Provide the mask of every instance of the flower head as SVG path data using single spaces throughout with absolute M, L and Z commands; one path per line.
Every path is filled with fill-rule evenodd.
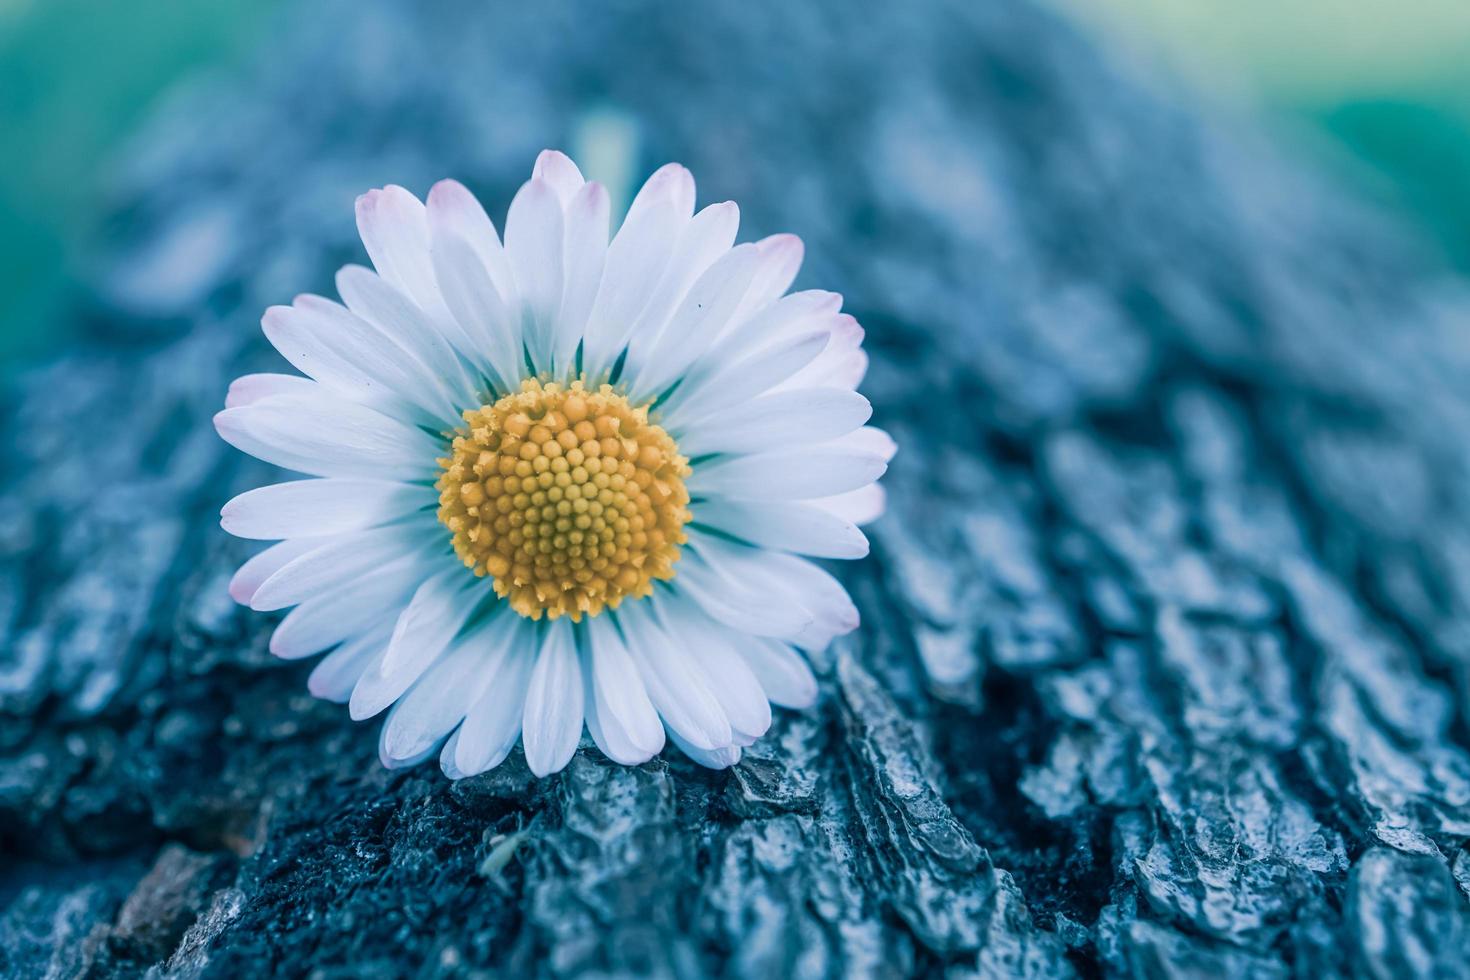
M 536 775 L 559 771 L 575 753 L 584 725 L 609 759 L 633 765 L 660 753 L 667 737 L 700 764 L 727 767 L 771 724 L 770 705 L 808 707 L 817 689 L 804 655 L 856 627 L 859 615 L 842 586 L 809 558 L 861 558 L 868 546 L 859 527 L 883 510 L 879 478 L 894 450 L 855 388 L 866 368 L 861 329 L 831 292 L 787 292 L 802 258 L 801 241 L 787 234 L 735 246 L 738 211 L 729 201 L 695 212 L 692 175 L 672 163 L 649 178 L 610 241 L 608 194 L 562 154 L 547 150 L 511 203 L 503 241 L 476 199 L 452 180 L 436 184 L 425 203 L 392 185 L 359 198 L 357 224 L 376 272 L 348 265 L 336 277 L 342 304 L 308 294 L 263 316 L 266 337 L 302 375 L 252 374 L 234 381 L 215 426 L 226 441 L 258 458 L 313 477 L 247 491 L 224 506 L 221 525 L 240 537 L 279 541 L 244 564 L 230 584 L 233 597 L 259 611 L 293 607 L 273 633 L 271 651 L 289 659 L 330 651 L 309 677 L 313 694 L 348 703 L 354 719 L 389 710 L 379 751 L 386 766 L 412 765 L 438 750 L 447 775 L 468 776 L 499 765 L 519 739 Z

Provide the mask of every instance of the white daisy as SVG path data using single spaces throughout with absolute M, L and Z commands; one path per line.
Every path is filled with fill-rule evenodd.
M 225 441 L 265 461 L 315 477 L 259 488 L 236 497 L 222 509 L 222 527 L 239 537 L 279 541 L 247 562 L 230 583 L 233 597 L 259 611 L 293 607 L 273 633 L 271 651 L 288 659 L 330 651 L 310 675 L 310 689 L 364 719 L 390 708 L 379 743 L 385 766 L 413 765 L 440 747 L 443 771 L 455 779 L 496 767 L 519 740 L 536 775 L 558 772 L 576 751 L 584 725 L 609 759 L 635 765 L 661 752 L 667 738 L 700 764 L 727 767 L 771 724 L 770 706 L 809 707 L 817 686 L 803 655 L 856 628 L 859 614 L 841 584 L 808 558 L 859 558 L 868 550 L 861 526 L 883 510 L 879 478 L 895 448 L 855 389 L 866 368 L 861 329 L 832 292 L 787 292 L 802 259 L 802 243 L 790 234 L 734 246 L 739 211 L 728 201 L 694 212 L 695 182 L 682 165 L 663 166 L 642 187 L 610 242 L 608 193 L 560 153 L 545 151 L 510 205 L 503 242 L 476 198 L 453 180 L 434 185 L 425 205 L 399 186 L 372 191 L 357 200 L 357 225 L 376 272 L 348 265 L 336 277 L 343 304 L 308 294 L 264 314 L 264 333 L 302 375 L 256 374 L 235 380 L 215 424 Z

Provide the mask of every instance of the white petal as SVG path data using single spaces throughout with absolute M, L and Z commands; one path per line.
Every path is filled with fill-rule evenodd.
M 671 317 L 699 278 L 709 270 L 714 263 L 731 250 L 738 229 L 739 211 L 732 201 L 707 206 L 685 224 L 660 282 L 629 331 L 629 364 L 636 369 L 646 357 Z
M 241 407 L 267 397 L 283 394 L 307 394 L 315 390 L 314 382 L 302 376 L 268 373 L 243 375 L 231 382 L 225 400 L 225 408 Z
M 546 631 L 527 690 L 522 725 L 522 741 L 528 766 L 535 776 L 542 777 L 562 770 L 576 751 L 583 725 L 584 686 L 571 626 L 564 618 L 552 623 Z
M 767 391 L 798 372 L 824 351 L 830 341 L 830 331 L 823 329 L 793 335 L 761 349 L 744 359 L 716 364 L 709 355 L 692 371 L 690 379 L 672 392 L 659 410 L 668 431 L 687 431 L 700 421 Z
M 662 278 L 687 218 L 676 201 L 670 197 L 651 202 L 637 213 L 630 212 L 608 248 L 603 277 L 588 320 L 584 341 L 584 368 L 591 379 L 597 379 L 612 368 L 632 327 Z
M 748 288 L 759 256 L 753 244 L 744 244 L 731 249 L 702 274 L 690 289 L 652 346 L 635 363 L 634 350 L 630 346 L 628 387 L 636 401 L 661 392 L 678 380 L 682 373 L 709 348 L 728 323 Z
M 842 297 L 838 294 L 817 289 L 790 294 L 762 308 L 743 321 L 733 324 L 728 332 L 720 338 L 710 354 L 711 359 L 724 362 L 737 358 L 742 354 L 799 333 L 805 333 L 816 327 L 831 328 L 831 320 L 840 312 Z
M 683 218 L 687 219 L 692 215 L 695 198 L 695 186 L 692 174 L 680 164 L 669 163 L 656 170 L 638 191 L 630 205 L 625 223 L 641 216 L 645 210 L 653 208 L 665 201 L 673 203 Z
M 674 730 L 670 729 L 670 739 L 691 760 L 704 767 L 717 770 L 726 769 L 738 763 L 742 754 L 742 749 L 737 745 L 731 745 L 711 750 L 701 748 L 686 741 Z
M 463 568 L 451 568 L 437 573 L 420 583 L 398 617 L 383 658 L 366 671 L 353 691 L 349 705 L 350 716 L 356 721 L 372 717 L 398 699 L 447 649 L 477 604 L 473 578 L 467 587 L 462 582 L 468 575 Z
M 867 538 L 854 524 L 812 501 L 744 501 L 721 497 L 701 501 L 694 505 L 695 522 L 712 527 L 757 546 L 823 558 L 852 559 L 865 557 L 870 549 Z
M 791 639 L 796 645 L 813 650 L 824 649 L 834 637 L 851 632 L 859 625 L 860 616 L 845 588 L 828 572 L 811 562 L 791 555 L 763 552 L 757 560 L 762 570 L 759 581 L 774 592 L 795 598 L 813 614 L 813 622 L 806 630 Z
M 836 388 L 812 388 L 773 393 L 754 398 L 715 417 L 690 426 L 679 440 L 680 451 L 690 457 L 719 453 L 751 453 L 772 446 L 809 444 L 841 436 L 863 425 L 871 415 L 872 409 L 867 399 L 853 391 Z
M 422 579 L 425 566 L 417 556 L 410 556 L 398 560 L 360 578 L 349 586 L 315 598 L 294 608 L 277 627 L 271 638 L 270 651 L 283 659 L 296 659 L 320 652 L 365 630 L 387 613 L 407 602 Z
M 321 660 L 308 678 L 308 690 L 316 697 L 336 703 L 345 703 L 364 671 L 385 652 L 394 617 L 386 617 L 377 625 L 348 640 Z
M 742 578 L 745 568 L 718 569 L 696 552 L 691 552 L 681 559 L 678 575 L 679 590 L 695 600 L 712 618 L 739 631 L 758 636 L 790 638 L 800 635 L 812 625 L 815 616 L 791 597 L 770 596 L 767 590 L 758 589 Z
M 755 277 L 742 305 L 741 315 L 758 311 L 780 298 L 792 284 L 803 260 L 804 246 L 800 238 L 791 234 L 775 234 L 755 243 L 761 254 L 761 260 Z
M 863 349 L 848 354 L 838 363 L 833 365 L 833 369 L 828 378 L 832 384 L 855 389 L 859 386 L 866 375 L 870 362 L 869 356 Z
M 870 426 L 865 426 L 833 440 L 827 445 L 849 451 L 872 454 L 887 463 L 895 455 L 897 448 L 895 441 L 883 430 Z
M 215 414 L 214 425 L 223 439 L 242 451 L 284 468 L 316 476 L 411 480 L 431 477 L 437 469 L 435 459 L 441 450 L 429 436 L 368 408 L 326 396 L 279 395 Z
M 747 744 L 766 733 L 771 723 L 770 703 L 756 677 L 731 644 L 731 632 L 710 619 L 692 602 L 665 603 L 663 610 L 671 635 L 687 652 L 692 666 L 701 673 L 709 690 L 717 698 L 737 740 Z
M 349 310 L 376 327 L 428 370 L 419 373 L 422 383 L 437 386 L 449 403 L 458 408 L 478 404 L 478 394 L 459 356 L 440 323 L 410 299 L 408 295 L 366 268 L 348 264 L 339 270 L 336 277 L 338 290 Z
M 413 194 L 400 186 L 390 185 L 364 193 L 356 201 L 357 228 L 375 269 L 382 278 L 409 296 L 422 310 L 438 312 L 441 304 L 429 257 L 429 226 L 425 207 Z
M 565 374 L 574 366 L 576 349 L 582 338 L 591 309 L 601 285 L 608 246 L 609 214 L 609 197 L 602 185 L 594 182 L 582 185 L 566 205 L 565 250 L 565 272 L 560 312 L 557 318 L 552 354 L 554 369 Z
M 644 607 L 647 603 L 624 603 L 618 611 L 618 620 L 623 629 L 628 651 L 637 666 L 649 698 L 667 727 L 695 746 L 706 749 L 713 749 L 729 745 L 733 738 L 731 727 L 717 699 L 700 676 L 690 668 L 689 651 L 677 647 L 660 622 Z
M 404 415 L 417 422 L 455 419 L 453 402 L 421 361 L 381 330 L 340 305 L 320 297 L 305 294 L 297 297 L 292 306 L 269 307 L 262 319 L 262 328 L 269 341 L 292 365 L 334 393 L 395 415 Z
M 625 742 L 619 741 L 616 731 L 611 742 L 602 726 L 598 713 L 597 704 L 590 677 L 590 666 L 584 662 L 583 667 L 584 693 L 584 721 L 585 727 L 594 744 L 608 759 L 624 765 L 636 765 L 648 760 L 637 753 Z
M 869 363 L 868 355 L 862 350 L 833 351 L 829 349 L 804 369 L 785 381 L 777 390 L 795 387 L 825 386 L 845 388 L 851 390 L 856 388 L 865 376 Z
M 404 769 L 416 766 L 435 754 L 438 749 L 438 744 L 431 744 L 425 749 L 413 756 L 397 758 L 391 755 L 392 749 L 387 742 L 389 732 L 386 724 L 380 729 L 378 750 L 381 764 L 388 769 Z
M 434 656 L 449 645 L 483 595 L 483 585 L 456 563 L 434 574 L 420 585 L 408 606 L 399 617 L 382 666 L 385 674 L 394 673 L 414 662 L 421 662 Z
M 451 230 L 435 228 L 432 253 L 436 275 L 446 306 L 467 334 L 478 339 L 479 347 L 476 354 L 500 391 L 515 390 L 515 381 L 523 373 L 522 334 L 519 313 L 511 308 L 498 291 L 482 258 L 469 243 Z
M 798 500 L 835 495 L 867 485 L 880 478 L 887 468 L 887 460 L 870 449 L 854 450 L 835 448 L 826 443 L 757 454 L 714 459 L 697 465 L 686 487 L 693 496 L 723 496 L 767 500 Z
M 508 309 L 519 309 L 520 300 L 508 259 L 494 225 L 476 198 L 463 185 L 453 180 L 443 180 L 434 185 L 430 192 L 427 205 L 432 241 L 436 240 L 441 232 L 447 232 L 463 240 L 473 248 L 489 275 L 495 290 Z
M 771 703 L 788 708 L 805 709 L 815 703 L 818 693 L 818 684 L 805 659 L 793 648 L 783 643 L 750 637 L 744 640 L 737 648 L 757 678 Z
M 380 755 L 388 768 L 422 758 L 464 720 L 469 709 L 480 697 L 488 685 L 481 630 L 458 638 L 447 652 L 426 671 L 394 706 L 384 726 L 380 743 Z
M 784 635 L 793 642 L 813 648 L 823 648 L 833 636 L 848 633 L 858 625 L 859 615 L 846 591 L 834 577 L 810 561 L 794 556 L 738 544 L 696 529 L 690 532 L 690 548 L 711 568 L 717 569 L 730 587 L 727 592 L 742 592 L 772 609 L 787 604 L 796 604 L 810 613 L 811 621 L 798 635 Z M 768 631 L 750 630 L 758 635 L 774 635 Z
M 228 592 L 237 603 L 248 605 L 261 584 L 294 559 L 320 546 L 330 539 L 308 538 L 300 538 L 280 542 L 260 552 L 241 565 L 229 583 Z
M 428 529 L 422 526 L 396 526 L 355 532 L 328 539 L 320 546 L 294 559 L 264 581 L 251 597 L 250 606 L 258 611 L 269 611 L 287 607 L 339 588 L 413 550 L 422 543 Z
M 564 216 L 561 204 L 551 186 L 543 180 L 534 179 L 524 184 L 513 199 L 507 216 L 505 246 L 523 302 L 522 320 L 526 343 L 538 371 L 549 370 L 553 330 L 560 305 L 563 277 Z
M 435 498 L 431 491 L 421 486 L 377 480 L 351 479 L 310 479 L 260 487 L 236 496 L 221 509 L 221 528 L 237 537 L 268 540 L 325 535 L 371 527 L 433 505 Z
M 562 152 L 548 149 L 539 154 L 533 169 L 533 179 L 540 179 L 552 188 L 563 207 L 568 206 L 574 196 L 583 186 L 585 182 L 582 173 L 573 161 Z
M 464 775 L 474 775 L 499 765 L 513 748 L 520 735 L 527 686 L 536 655 L 535 644 L 539 639 L 529 621 L 514 614 L 502 614 L 492 625 L 485 638 L 489 684 L 483 695 L 470 709 L 457 737 L 453 758 L 453 769 Z
M 460 780 L 473 774 L 460 770 L 455 761 L 458 751 L 458 746 L 463 727 L 455 730 L 445 741 L 440 753 L 440 764 L 441 770 L 446 777 L 452 780 Z
M 665 744 L 664 730 L 635 664 L 610 617 L 600 616 L 589 620 L 587 632 L 589 640 L 587 655 L 589 696 L 587 706 L 589 728 L 600 749 L 612 760 L 627 765 L 639 764 L 659 753 Z
M 860 526 L 870 523 L 882 515 L 886 506 L 886 492 L 881 484 L 876 483 L 844 494 L 810 500 L 809 504 L 824 509 L 838 517 L 855 525 Z
M 867 358 L 860 348 L 866 333 L 852 316 L 838 313 L 832 320 L 833 327 L 830 343 L 821 355 L 782 382 L 778 389 L 831 386 L 853 388 L 866 370 Z

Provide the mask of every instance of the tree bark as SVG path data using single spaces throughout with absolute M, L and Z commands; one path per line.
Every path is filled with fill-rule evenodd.
M 1395 230 L 1275 157 L 1239 121 L 1162 96 L 1048 14 L 1021 4 L 826 2 L 797 5 L 334 3 L 289 12 L 252 65 L 187 85 L 159 109 L 111 175 L 108 234 L 87 274 L 66 352 L 9 380 L 0 409 L 0 974 L 17 977 L 629 975 L 840 976 L 1470 976 L 1470 518 L 1467 293 Z M 636 141 L 639 170 L 678 158 L 699 177 L 702 201 L 739 200 L 746 238 L 789 229 L 808 243 L 802 285 L 839 290 L 868 332 L 875 418 L 900 441 L 870 559 L 843 570 L 865 624 L 818 662 L 824 697 L 811 713 L 786 713 L 733 771 L 709 773 L 674 755 L 622 769 L 585 746 L 561 776 L 536 782 L 517 753 L 496 772 L 451 784 L 433 764 L 391 773 L 376 762 L 376 729 L 305 693 L 306 665 L 274 661 L 265 650 L 272 619 L 234 607 L 224 585 L 251 549 L 218 530 L 218 506 L 275 474 L 222 445 L 209 423 L 235 373 L 280 367 L 255 328 L 262 309 L 302 291 L 331 292 L 334 267 L 363 258 L 350 217 L 355 193 L 391 181 L 421 193 L 442 175 L 465 179 L 499 215 L 541 147 Z

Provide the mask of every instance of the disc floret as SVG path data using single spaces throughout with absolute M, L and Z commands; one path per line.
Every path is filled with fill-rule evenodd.
M 567 384 L 527 379 L 519 391 L 462 414 L 466 424 L 453 438 L 450 455 L 440 460 L 438 519 L 450 530 L 454 551 L 476 575 L 491 577 L 494 588 L 518 614 L 531 618 L 570 616 L 575 621 L 651 593 L 654 580 L 671 580 L 690 516 L 685 480 L 692 472 L 671 436 L 648 418 L 647 406 L 635 407 L 610 384 L 591 389 L 580 379 Z

